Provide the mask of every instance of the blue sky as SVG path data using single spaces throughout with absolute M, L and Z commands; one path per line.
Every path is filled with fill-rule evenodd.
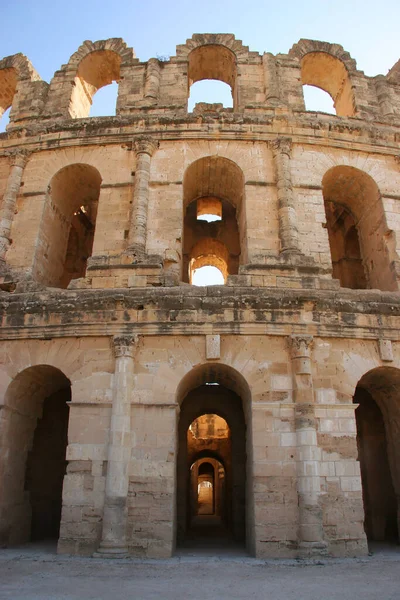
M 155 55 L 174 55 L 176 45 L 182 43 L 194 33 L 214 32 L 233 33 L 253 50 L 285 53 L 302 37 L 340 43 L 356 60 L 359 68 L 368 75 L 385 74 L 400 56 L 399 30 L 400 0 L 318 0 L 289 0 L 284 1 L 256 0 L 202 0 L 195 2 L 188 0 L 116 0 L 108 2 L 101 0 L 70 0 L 63 2 L 55 0 L 1 0 L 1 18 L 0 57 L 20 52 L 25 53 L 43 78 L 49 81 L 55 71 L 66 62 L 84 40 L 89 39 L 93 41 L 110 37 L 121 37 L 135 49 L 137 57 L 144 61 Z

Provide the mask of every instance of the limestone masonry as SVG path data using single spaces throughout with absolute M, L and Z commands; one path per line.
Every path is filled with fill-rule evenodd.
M 140 61 L 121 39 L 84 43 L 48 84 L 42 79 L 22 53 L 0 60 L 0 115 L 11 106 L 10 121 L 0 139 L 0 300 L 1 311 L 0 402 L 0 545 L 7 546 L 30 540 L 57 538 L 59 553 L 111 556 L 169 557 L 179 545 L 225 533 L 258 557 L 356 556 L 368 553 L 368 541 L 398 542 L 400 525 L 400 60 L 386 76 L 366 77 L 340 45 L 302 39 L 287 54 L 253 53 L 231 34 L 201 34 L 186 41 L 170 59 Z M 199 102 L 190 114 L 186 108 L 192 83 L 215 78 L 232 87 L 233 108 Z M 94 93 L 114 80 L 120 84 L 115 117 L 88 117 Z M 333 97 L 336 115 L 305 111 L 304 84 L 320 87 Z M 206 265 L 219 268 L 226 285 L 202 287 L 192 285 L 194 272 Z

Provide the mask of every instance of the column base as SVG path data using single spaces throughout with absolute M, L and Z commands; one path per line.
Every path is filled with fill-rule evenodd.
M 298 558 L 319 558 L 328 556 L 328 546 L 326 542 L 322 541 L 316 541 L 314 542 L 300 542 L 298 546 L 298 550 L 297 552 Z
M 104 544 L 100 544 L 100 546 L 96 552 L 91 555 L 95 558 L 119 559 L 126 558 L 130 557 L 129 551 L 127 546 L 115 546 Z

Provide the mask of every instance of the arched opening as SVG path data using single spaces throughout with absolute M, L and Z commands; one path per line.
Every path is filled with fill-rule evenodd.
M 359 405 L 356 409 L 357 439 L 362 482 L 365 518 L 364 523 L 366 535 L 369 542 L 399 543 L 400 521 L 400 370 L 388 367 L 379 367 L 368 372 L 360 380 L 357 386 L 353 401 Z
M 377 183 L 366 173 L 354 167 L 341 165 L 330 169 L 323 177 L 322 186 L 333 270 L 333 276 L 339 280 L 342 287 L 357 288 L 377 288 L 383 290 L 397 290 L 395 277 L 391 269 L 387 249 L 384 241 L 388 231 L 381 197 Z
M 338 116 L 355 116 L 355 107 L 354 96 L 349 75 L 347 70 L 343 62 L 337 58 L 327 53 L 318 51 L 308 53 L 302 58 L 301 65 L 301 79 L 303 85 L 307 85 L 314 86 L 321 89 L 329 94 L 333 100 L 335 111 Z
M 8 123 L 10 112 L 17 86 L 18 80 L 16 68 L 5 68 L 0 70 L 0 132 L 5 131 L 6 126 Z
M 232 90 L 230 86 L 223 82 L 215 80 L 206 79 L 195 83 L 190 87 L 190 93 L 188 101 L 188 111 L 192 113 L 197 103 L 215 104 L 220 105 L 218 108 L 233 108 L 233 103 Z
M 93 97 L 100 88 L 110 85 L 114 82 L 118 83 L 120 79 L 120 74 L 121 56 L 115 52 L 108 50 L 97 50 L 90 53 L 81 60 L 75 77 L 73 91 L 71 97 L 69 112 L 72 118 L 83 118 L 89 116 L 91 107 L 93 101 Z
M 194 262 L 191 277 L 191 283 L 196 286 L 225 285 L 225 280 L 222 269 L 217 268 L 219 267 L 209 265 L 197 267 Z
M 306 111 L 323 112 L 329 114 L 336 114 L 333 100 L 329 93 L 315 86 L 309 85 L 303 85 L 303 92 Z
M 250 446 L 246 432 L 249 428 L 249 393 L 247 385 L 238 373 L 226 365 L 208 364 L 197 367 L 184 378 L 177 393 L 181 403 L 179 426 L 177 473 L 177 543 L 181 548 L 223 550 L 232 547 L 252 549 L 253 539 L 251 511 L 252 501 L 250 497 L 251 479 L 249 468 L 250 458 L 247 454 Z
M 244 183 L 243 173 L 237 165 L 228 159 L 216 156 L 209 156 L 200 159 L 191 164 L 187 169 L 184 176 L 183 189 L 184 198 L 183 205 L 184 212 L 182 280 L 192 284 L 194 270 L 208 266 L 217 268 L 222 274 L 225 282 L 228 275 L 238 273 L 239 264 L 241 253 L 241 245 L 245 236 L 245 223 L 243 207 Z
M 233 52 L 224 46 L 216 44 L 210 44 L 196 48 L 190 52 L 189 56 L 188 73 L 188 91 L 191 98 L 192 94 L 191 86 L 197 82 L 207 80 L 216 80 L 229 86 L 232 100 L 229 104 L 235 107 L 237 102 L 237 87 L 236 83 L 237 75 L 236 58 Z M 211 85 L 199 87 L 202 91 L 207 90 L 207 93 L 218 91 L 218 98 L 226 99 L 227 93 L 224 88 L 222 97 L 220 94 L 224 86 L 218 87 Z M 194 101 L 189 101 L 190 110 L 192 110 L 194 105 Z M 212 102 L 210 103 L 215 103 L 214 96 L 211 96 Z M 198 101 L 209 101 L 200 98 Z M 224 106 L 229 106 L 223 101 Z
M 4 112 L 2 117 L 0 117 L 0 133 L 2 133 L 6 131 L 7 125 L 8 125 L 10 121 L 11 107 L 10 107 Z
M 118 95 L 118 83 L 114 82 L 103 87 L 96 92 L 92 99 L 92 103 L 89 116 L 91 117 L 112 116 L 116 114 L 116 107 Z
M 94 167 L 84 164 L 72 164 L 60 170 L 52 179 L 49 186 L 41 224 L 35 260 L 35 272 L 37 280 L 47 285 L 56 287 L 67 288 L 71 280 L 85 276 L 87 261 L 92 251 L 101 181 L 100 173 Z
M 66 456 L 69 408 L 68 404 L 71 399 L 71 387 L 69 379 L 59 370 L 49 365 L 39 365 L 34 367 L 30 367 L 19 373 L 9 385 L 5 395 L 3 431 L 0 456 L 2 479 L 0 486 L 0 545 L 11 545 L 24 542 L 58 538 L 61 516 L 63 481 L 66 469 Z

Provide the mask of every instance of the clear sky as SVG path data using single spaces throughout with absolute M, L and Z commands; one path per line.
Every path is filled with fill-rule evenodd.
M 43 79 L 49 82 L 56 70 L 66 63 L 84 40 L 96 40 L 121 36 L 142 62 L 156 56 L 173 56 L 177 45 L 183 43 L 194 33 L 232 33 L 253 51 L 279 53 L 285 53 L 302 37 L 341 44 L 357 62 L 358 68 L 370 76 L 387 72 L 400 57 L 400 0 L 202 0 L 195 2 L 188 0 L 65 0 L 0 0 L 1 18 L 0 57 L 22 52 L 29 58 Z M 101 108 L 96 114 L 113 114 Z M 106 106 L 108 91 L 104 88 L 104 102 Z M 4 129 L 6 119 L 1 119 L 0 130 Z
M 202 0 L 195 2 L 188 0 L 67 0 L 63 2 L 55 0 L 0 0 L 1 18 L 0 57 L 20 52 L 26 54 L 42 77 L 48 82 L 55 71 L 66 62 L 84 40 L 89 39 L 93 41 L 113 37 L 122 37 L 135 51 L 138 58 L 144 61 L 156 55 L 174 55 L 176 45 L 182 43 L 194 33 L 232 33 L 252 50 L 286 53 L 301 37 L 340 43 L 356 60 L 359 68 L 368 75 L 385 74 L 400 57 L 400 0 L 394 0 L 252 0 Z

